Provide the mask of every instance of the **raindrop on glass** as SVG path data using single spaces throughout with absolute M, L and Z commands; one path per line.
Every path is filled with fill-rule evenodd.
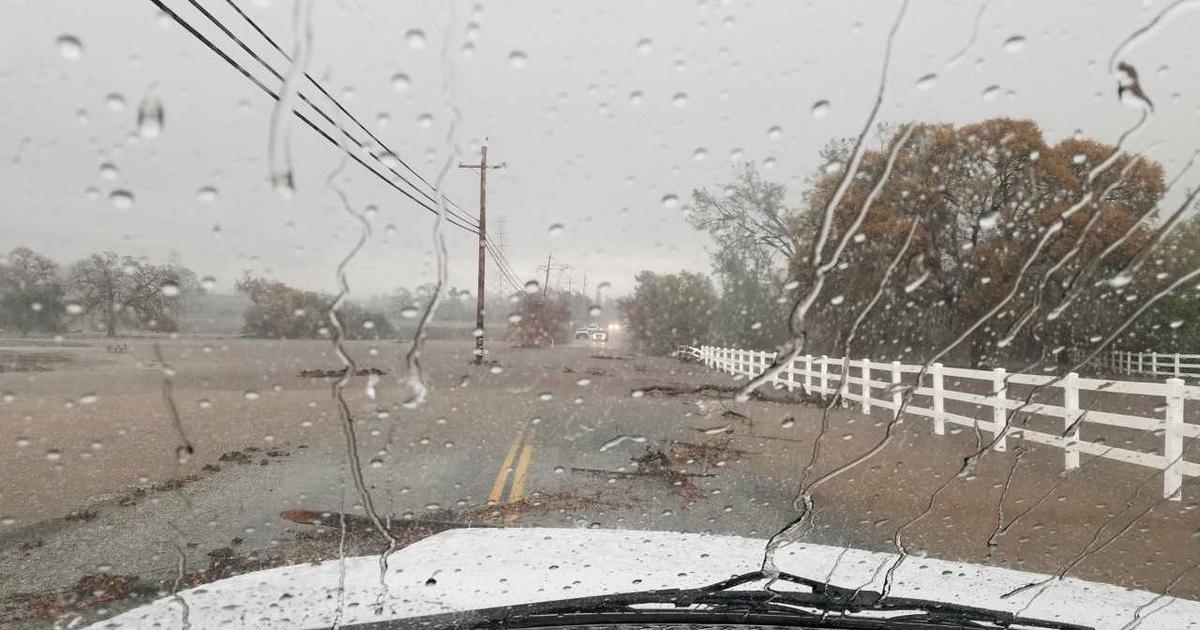
M 152 90 L 143 99 L 139 105 L 137 116 L 137 129 L 140 136 L 148 139 L 157 137 L 161 134 L 164 124 L 164 113 L 162 103 Z
M 645 38 L 640 40 L 637 44 L 636 49 L 639 54 L 644 55 L 649 55 L 652 51 L 653 47 L 652 40 Z
M 531 280 L 525 283 L 524 288 L 525 293 L 530 294 L 537 293 L 540 289 L 540 284 L 535 280 Z
M 109 198 L 114 207 L 120 209 L 130 209 L 134 204 L 134 196 L 129 191 L 123 190 L 116 190 L 110 193 Z
M 676 93 L 672 98 L 672 103 L 677 107 L 683 107 L 687 105 L 688 99 L 688 94 L 680 92 L 682 93 Z
M 1025 37 L 1020 35 L 1014 35 L 1005 40 L 1003 44 L 1003 50 L 1006 52 L 1013 53 L 1022 51 L 1025 47 L 1026 41 Z
M 292 172 L 290 171 L 271 173 L 271 182 L 272 188 L 280 198 L 286 201 L 290 200 L 294 197 L 295 191 L 294 181 Z
M 400 316 L 405 319 L 414 319 L 419 315 L 419 310 L 414 306 L 409 305 L 402 308 L 400 312 Z
M 121 95 L 116 93 L 112 93 L 105 97 L 105 105 L 110 111 L 119 112 L 124 110 L 126 105 L 125 98 Z
M 197 197 L 199 201 L 206 203 L 211 203 L 215 201 L 218 195 L 218 192 L 216 188 L 211 186 L 204 186 L 197 190 Z
M 424 49 L 426 45 L 426 37 L 423 31 L 416 29 L 409 29 L 405 35 L 405 40 L 410 49 L 417 50 Z
M 986 101 L 993 101 L 997 99 L 1001 92 L 1001 88 L 997 85 L 991 85 L 984 89 L 982 93 L 982 98 Z
M 391 76 L 391 84 L 394 90 L 401 92 L 408 90 L 410 86 L 410 79 L 408 75 L 404 73 L 397 73 Z
M 932 73 L 921 76 L 916 83 L 916 87 L 921 90 L 927 90 L 935 87 L 938 79 L 937 74 Z
M 528 59 L 526 53 L 518 50 L 513 50 L 508 56 L 508 61 L 511 68 L 520 69 L 527 67 Z
M 550 237 L 557 237 L 563 234 L 564 228 L 563 224 L 559 223 L 555 223 L 550 225 L 548 229 L 548 233 Z
M 830 113 L 831 105 L 828 100 L 819 100 L 812 105 L 811 113 L 814 118 L 819 119 L 826 117 Z
M 780 126 L 772 126 L 767 130 L 767 135 L 770 140 L 778 140 L 782 135 L 783 131 Z
M 81 58 L 83 51 L 83 46 L 80 40 L 76 37 L 72 35 L 62 35 L 56 39 L 56 46 L 59 53 L 64 59 L 74 61 Z
M 180 293 L 180 289 L 178 285 L 174 283 L 169 282 L 164 284 L 159 288 L 162 294 L 167 297 L 177 297 Z
M 679 207 L 679 199 L 676 195 L 672 194 L 668 194 L 663 197 L 661 201 L 664 208 L 670 209 L 674 209 Z

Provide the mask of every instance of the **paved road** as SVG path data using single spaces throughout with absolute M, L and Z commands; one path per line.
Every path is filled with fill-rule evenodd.
M 889 416 L 836 408 L 824 417 L 820 405 L 756 401 L 737 405 L 716 392 L 670 395 L 655 386 L 734 385 L 728 376 L 664 358 L 632 357 L 612 348 L 584 344 L 547 350 L 495 349 L 493 366 L 471 367 L 467 342 L 433 342 L 423 355 L 430 395 L 420 406 L 408 409 L 401 345 L 357 342 L 350 347 L 362 365 L 386 370 L 369 398 L 366 377 L 355 378 L 346 392 L 354 414 L 364 481 L 378 513 L 385 516 L 511 526 L 593 526 L 769 536 L 792 517 L 796 488 L 865 453 L 883 437 Z M 180 340 L 162 344 L 183 429 L 197 452 L 181 465 L 174 454 L 179 438 L 163 399 L 163 374 L 151 344 L 132 341 L 130 355 L 109 356 L 101 347 L 62 349 L 75 358 L 49 372 L 0 374 L 0 387 L 14 396 L 1 412 L 0 475 L 11 481 L 0 494 L 0 512 L 15 520 L 0 532 L 0 600 L 20 592 L 64 587 L 85 574 L 101 572 L 167 579 L 175 573 L 178 542 L 189 567 L 203 568 L 228 549 L 241 558 L 270 558 L 284 550 L 330 553 L 312 541 L 320 528 L 280 518 L 286 510 L 365 512 L 348 467 L 344 433 L 326 379 L 299 377 L 300 370 L 338 367 L 326 343 Z M 1061 454 L 1051 449 L 988 454 L 970 479 L 954 479 L 964 455 L 976 448 L 971 430 L 935 438 L 924 422 L 910 418 L 881 452 L 815 490 L 816 513 L 801 540 L 889 550 L 896 530 L 909 521 L 902 538 L 910 552 L 1049 572 L 1082 557 L 1071 575 L 1155 590 L 1198 561 L 1196 489 L 1188 486 L 1182 503 L 1156 501 L 1160 480 L 1140 468 L 1104 461 L 1088 463 L 1076 474 L 1060 478 Z M 1178 581 L 1174 592 L 1200 597 L 1199 571 Z M 133 491 L 180 476 L 190 480 L 182 486 Z M 819 435 L 821 455 L 806 473 Z M 62 454 L 55 462 L 44 457 L 50 448 Z M 85 508 L 84 519 L 61 518 Z

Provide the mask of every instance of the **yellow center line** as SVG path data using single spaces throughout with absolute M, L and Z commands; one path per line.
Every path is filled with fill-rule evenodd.
M 523 439 L 525 428 L 523 424 L 518 430 L 516 435 L 505 456 L 488 497 L 488 504 L 493 505 L 498 504 L 502 495 L 518 449 Z
M 523 447 L 522 451 L 515 470 L 513 482 L 508 499 L 509 504 L 510 503 L 522 500 L 524 493 L 524 487 L 528 469 L 534 450 L 534 444 L 526 442 Z

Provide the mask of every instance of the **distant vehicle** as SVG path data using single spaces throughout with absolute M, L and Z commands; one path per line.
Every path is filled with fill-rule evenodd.
M 584 340 L 599 341 L 603 342 L 608 340 L 608 334 L 599 324 L 591 323 L 585 328 L 576 329 L 573 336 L 577 340 Z

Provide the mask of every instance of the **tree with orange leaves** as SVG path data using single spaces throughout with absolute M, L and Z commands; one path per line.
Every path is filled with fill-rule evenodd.
M 806 333 L 820 351 L 838 352 L 853 338 L 851 352 L 876 357 L 929 356 L 943 347 L 954 346 L 956 359 L 974 364 L 1049 357 L 1060 348 L 1083 344 L 1100 334 L 1122 308 L 1124 298 L 1106 286 L 1094 287 L 1091 281 L 1123 266 L 1146 241 L 1149 222 L 1165 189 L 1162 167 L 1142 157 L 1116 152 L 1114 147 L 1092 140 L 1072 137 L 1051 146 L 1033 121 L 998 118 L 959 127 L 948 124 L 916 124 L 886 131 L 883 148 L 865 151 L 859 167 L 837 203 L 830 206 L 851 156 L 848 144 L 840 143 L 827 153 L 834 160 L 817 174 L 793 229 L 800 246 L 789 270 L 803 296 L 812 284 L 817 266 L 830 267 L 823 289 L 805 323 Z M 870 305 L 857 328 L 849 325 Z M 889 276 L 884 271 L 895 263 L 897 271 Z M 912 238 L 904 238 L 916 222 Z

